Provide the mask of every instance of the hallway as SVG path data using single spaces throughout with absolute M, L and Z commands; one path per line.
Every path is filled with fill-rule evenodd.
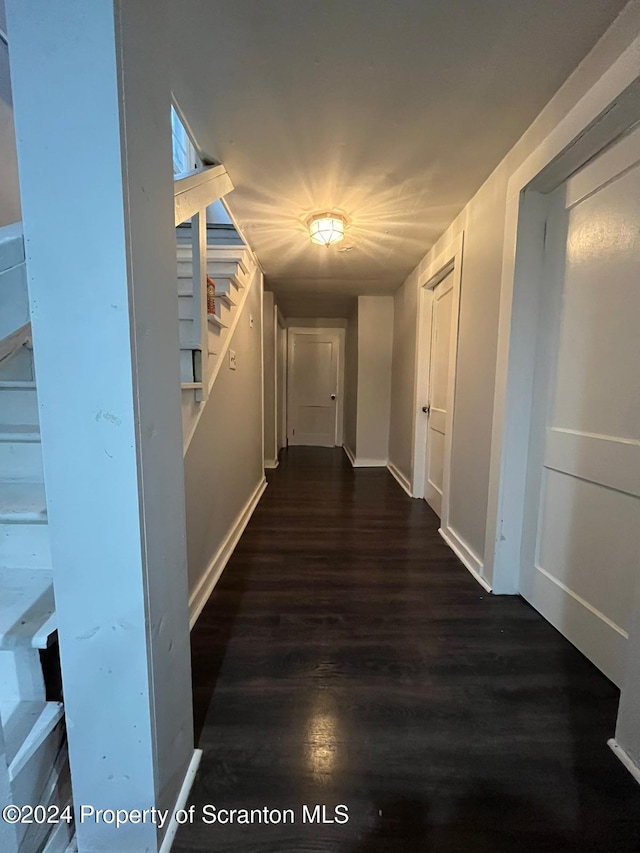
M 282 453 L 279 469 L 269 473 L 269 486 L 192 634 L 195 731 L 204 756 L 188 803 L 196 805 L 196 821 L 179 829 L 174 852 L 217 851 L 439 851 L 634 851 L 640 848 L 640 790 L 605 744 L 614 728 L 619 694 L 610 682 L 519 597 L 490 597 L 463 568 L 437 533 L 437 519 L 424 502 L 409 499 L 385 469 L 352 469 L 342 450 L 298 447 Z M 205 803 L 221 809 L 294 809 L 295 824 L 205 825 L 198 817 Z M 326 805 L 329 818 L 339 803 L 348 806 L 349 820 L 343 824 L 303 824 L 303 806 Z

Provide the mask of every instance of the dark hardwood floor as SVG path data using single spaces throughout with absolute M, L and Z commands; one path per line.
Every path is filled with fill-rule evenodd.
M 282 454 L 280 467 L 269 476 L 269 487 L 192 634 L 194 702 L 197 732 L 204 755 L 189 803 L 196 805 L 195 822 L 179 830 L 173 853 L 200 851 L 291 851 L 348 851 L 352 853 L 438 851 L 555 853 L 640 850 L 640 789 L 605 744 L 614 731 L 618 693 L 612 684 L 519 597 L 491 597 L 474 581 L 437 534 L 438 520 L 423 502 L 409 499 L 386 470 L 352 469 L 341 451 L 297 447 Z M 294 823 L 212 824 L 203 823 L 200 812 L 207 803 L 219 809 L 294 809 Z M 348 806 L 348 823 L 303 823 L 302 806 L 326 805 L 329 818 L 338 803 Z

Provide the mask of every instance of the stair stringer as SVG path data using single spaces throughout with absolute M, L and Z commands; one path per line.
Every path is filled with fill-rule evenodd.
M 253 269 L 249 281 L 241 291 L 233 317 L 222 342 L 219 351 L 215 356 L 210 370 L 209 381 L 209 397 L 214 386 L 216 379 L 225 360 L 238 324 L 243 315 L 248 296 L 253 287 L 262 287 L 262 272 L 256 264 Z M 185 405 L 189 405 L 191 413 L 187 428 L 184 432 L 183 447 L 183 453 L 186 454 L 206 405 L 208 401 L 199 402 L 192 400 L 185 404 L 184 395 L 191 389 L 183 389 L 183 423 L 185 412 Z

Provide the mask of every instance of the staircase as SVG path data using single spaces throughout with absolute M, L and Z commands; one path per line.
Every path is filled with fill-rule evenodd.
M 19 225 L 0 229 L 0 805 L 56 805 L 62 810 L 72 802 L 57 647 L 54 589 L 40 431 L 22 234 Z M 207 273 L 216 282 L 215 311 L 206 317 L 206 325 L 196 322 L 196 298 L 200 309 L 204 303 L 198 281 L 194 294 L 191 234 L 189 225 L 177 228 L 177 261 L 180 335 L 180 360 L 183 406 L 184 445 L 185 452 L 224 359 L 257 269 L 252 253 L 240 243 L 206 245 Z M 0 820 L 0 852 L 10 853 L 62 853 L 72 843 L 73 823 L 9 825 Z
M 0 230 L 0 452 L 0 801 L 19 805 L 56 805 L 63 809 L 70 802 L 70 784 L 58 670 L 55 612 L 37 398 L 32 355 L 22 233 L 18 225 Z M 67 849 L 73 828 L 64 821 L 60 824 L 0 825 L 0 848 L 8 853 L 34 851 L 53 853 Z
M 180 356 L 184 444 L 185 453 L 188 446 L 205 402 L 227 354 L 233 333 L 241 315 L 245 300 L 258 266 L 251 252 L 244 244 L 214 245 L 207 241 L 207 274 L 215 284 L 215 313 L 207 315 L 207 332 L 204 341 L 200 331 L 195 302 L 200 296 L 193 280 L 191 230 L 189 226 L 179 226 L 177 230 L 177 258 L 180 334 Z M 207 361 L 206 370 L 202 369 L 205 357 Z

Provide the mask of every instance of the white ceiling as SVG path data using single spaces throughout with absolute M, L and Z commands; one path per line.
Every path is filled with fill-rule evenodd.
M 227 167 L 236 188 L 226 201 L 264 267 L 268 287 L 293 300 L 310 294 L 326 305 L 328 297 L 394 292 L 623 7 L 625 0 L 308 0 L 183 0 L 171 4 L 174 54 L 173 88 L 200 148 Z M 330 249 L 310 244 L 305 224 L 309 214 L 327 209 L 342 211 L 351 223 L 345 241 Z

